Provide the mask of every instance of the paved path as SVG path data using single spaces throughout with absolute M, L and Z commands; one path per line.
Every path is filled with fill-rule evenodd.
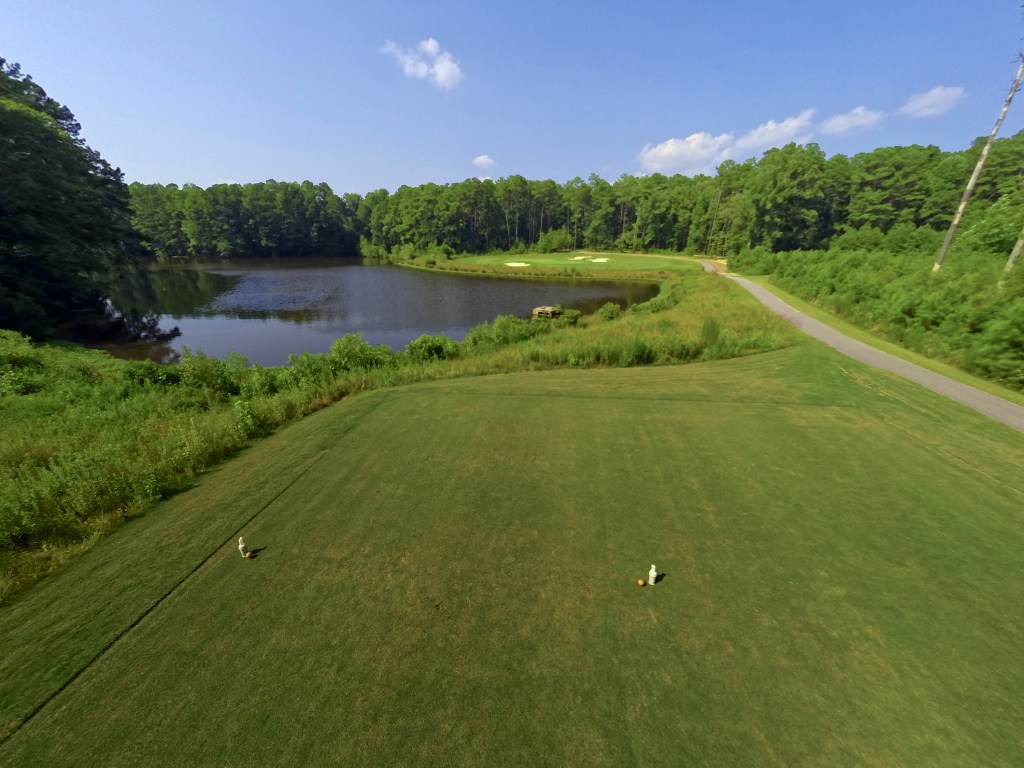
M 725 272 L 725 276 L 740 284 L 767 307 L 804 332 L 839 351 L 871 366 L 893 372 L 938 392 L 1024 433 L 1024 407 L 930 371 L 851 338 L 791 307 L 765 288 L 735 274 Z M 718 271 L 713 264 L 703 261 L 707 271 Z

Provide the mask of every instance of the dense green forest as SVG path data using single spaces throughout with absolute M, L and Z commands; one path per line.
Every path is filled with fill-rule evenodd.
M 102 317 L 107 278 L 112 268 L 132 257 L 136 246 L 130 216 L 128 191 L 120 172 L 85 144 L 72 112 L 54 100 L 15 64 L 0 59 L 0 328 L 12 328 L 39 336 L 51 335 L 59 328 Z
M 190 184 L 183 186 L 133 183 L 129 186 L 133 213 L 133 223 L 150 255 L 160 262 L 221 260 L 239 258 L 352 255 L 357 254 L 360 228 L 356 213 L 362 199 L 356 194 L 336 195 L 327 184 L 271 182 L 250 184 L 217 184 L 206 189 Z
M 742 163 L 725 161 L 714 176 L 623 176 L 611 184 L 597 175 L 560 184 L 552 180 L 530 181 L 521 176 L 418 186 L 337 196 L 325 184 L 268 182 L 243 185 L 216 185 L 204 190 L 194 186 L 130 185 L 135 226 L 154 257 L 161 261 L 217 259 L 238 256 L 346 255 L 358 251 L 374 259 L 403 261 L 416 254 L 452 255 L 533 248 L 544 251 L 577 249 L 664 250 L 730 257 L 749 247 L 764 246 L 775 252 L 826 248 L 837 235 L 866 228 L 885 233 L 901 225 L 941 232 L 948 226 L 981 148 L 981 143 L 961 152 L 944 152 L 933 146 L 887 147 L 852 156 L 827 157 L 816 144 L 791 144 Z M 1024 133 L 996 142 L 959 239 L 972 247 L 1007 255 L 1016 237 L 1024 201 L 1019 189 L 1024 160 Z

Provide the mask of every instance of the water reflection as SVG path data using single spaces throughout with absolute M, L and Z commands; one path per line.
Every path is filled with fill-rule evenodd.
M 157 266 L 124 273 L 109 298 L 120 313 L 141 316 L 147 314 L 171 316 L 185 316 L 192 315 L 211 302 L 219 295 L 231 289 L 239 280 L 239 275 L 196 266 Z
M 173 362 L 185 346 L 219 358 L 234 351 L 261 365 L 285 365 L 289 354 L 327 352 L 334 340 L 348 333 L 360 332 L 367 341 L 399 350 L 423 333 L 442 334 L 459 341 L 472 327 L 505 313 L 527 317 L 535 306 L 555 303 L 591 312 L 611 300 L 623 306 L 649 299 L 658 292 L 654 284 L 629 282 L 559 281 L 495 278 L 413 270 L 386 265 L 364 265 L 357 260 L 166 267 L 144 270 L 129 277 L 111 299 L 126 317 L 159 319 L 160 330 L 181 329 L 179 338 L 141 338 L 135 343 L 106 347 L 117 356 Z

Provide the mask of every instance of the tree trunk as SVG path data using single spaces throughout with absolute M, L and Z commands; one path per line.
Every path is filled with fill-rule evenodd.
M 1017 259 L 1024 245 L 1024 230 L 1023 228 L 1009 257 L 998 285 L 1000 289 L 1002 289 L 1005 278 L 1014 266 Z
M 972 195 L 993 143 L 1010 106 L 1014 95 L 1018 89 L 1024 72 L 1024 55 L 1019 55 L 1020 63 L 1016 76 L 1010 89 L 998 118 L 990 134 L 964 192 L 957 211 L 947 233 L 933 266 L 933 271 L 938 271 L 941 267 L 944 259 L 952 243 L 953 238 L 969 200 Z
M 712 245 L 712 239 L 714 232 L 717 216 L 723 190 L 719 189 L 711 222 L 707 234 L 705 246 L 705 253 L 714 258 L 711 253 Z

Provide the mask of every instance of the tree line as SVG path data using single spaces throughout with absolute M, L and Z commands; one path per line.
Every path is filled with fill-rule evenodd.
M 223 259 L 242 256 L 363 255 L 374 259 L 400 261 L 425 253 L 449 256 L 492 251 L 597 249 L 689 252 L 724 258 L 761 245 L 775 252 L 822 249 L 842 233 L 867 227 L 885 233 L 901 224 L 938 231 L 947 228 L 980 149 L 980 140 L 972 148 L 950 153 L 933 146 L 886 147 L 848 157 L 828 156 L 815 144 L 789 144 L 742 163 L 724 161 L 713 176 L 624 175 L 612 183 L 595 174 L 560 184 L 552 180 L 532 180 L 516 175 L 495 180 L 473 178 L 450 184 L 430 183 L 338 197 L 326 184 L 267 182 L 243 185 L 216 185 L 204 190 L 193 185 L 130 185 L 134 224 L 151 256 L 162 261 Z M 1024 132 L 996 142 L 985 174 L 966 219 L 967 240 L 975 246 L 1008 253 L 1020 227 Z
M 134 183 L 129 186 L 133 215 L 132 222 L 146 252 L 152 259 L 162 262 L 205 261 L 243 258 L 351 255 L 357 253 L 360 228 L 357 218 L 360 196 L 353 194 L 337 196 L 326 183 L 269 181 L 250 184 L 218 184 L 205 189 L 189 183 L 184 186 Z
M 790 144 L 744 162 L 725 161 L 714 176 L 623 175 L 612 184 L 595 175 L 561 184 L 512 176 L 495 181 L 474 179 L 447 185 L 432 184 L 371 192 L 362 199 L 359 210 L 363 254 L 379 258 L 401 258 L 411 252 L 442 251 L 449 254 L 525 249 L 552 250 L 581 248 L 647 251 L 664 250 L 727 257 L 760 245 L 776 252 L 826 248 L 832 239 L 847 231 L 869 227 L 885 233 L 900 224 L 939 230 L 947 228 L 980 149 L 980 143 L 962 152 L 945 152 L 934 146 L 886 147 L 848 157 L 841 155 L 829 157 L 815 144 Z M 1024 160 L 1024 132 L 996 142 L 983 181 L 969 210 L 968 226 L 978 226 L 979 243 L 1009 252 L 1022 218 L 1011 221 L 1021 206 L 1020 181 Z

